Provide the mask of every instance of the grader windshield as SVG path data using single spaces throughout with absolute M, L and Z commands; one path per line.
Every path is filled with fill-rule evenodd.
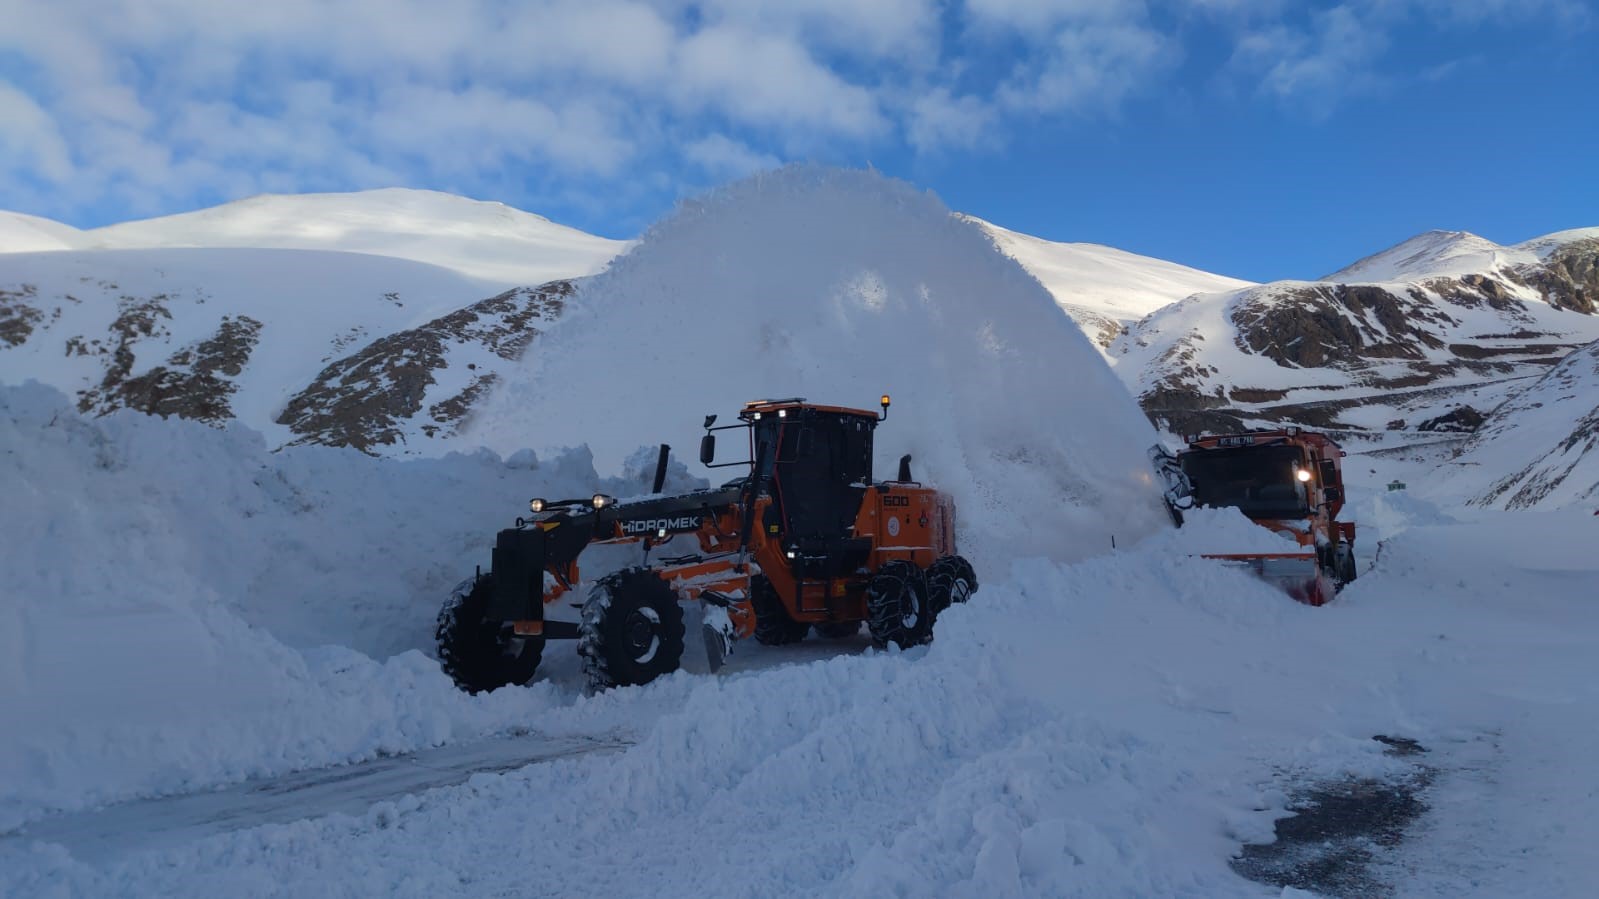
M 777 513 L 784 519 L 782 531 L 795 536 L 846 536 L 854 522 L 865 490 L 872 480 L 872 434 L 878 419 L 870 414 L 808 407 L 788 408 L 783 416 L 765 415 L 753 422 L 757 479 L 774 484 Z
M 1306 470 L 1303 449 L 1293 445 L 1274 445 L 1212 449 L 1185 453 L 1181 458 L 1182 469 L 1192 485 L 1195 505 L 1211 507 L 1238 507 L 1248 518 L 1260 520 L 1306 518 L 1310 513 L 1303 484 L 1298 479 L 1299 472 Z

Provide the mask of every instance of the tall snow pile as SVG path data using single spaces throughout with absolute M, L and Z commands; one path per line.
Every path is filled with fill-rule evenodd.
M 0 832 L 24 813 L 145 792 L 169 790 L 426 745 L 544 717 L 530 709 L 552 703 L 552 690 L 512 691 L 479 700 L 463 696 L 419 648 L 431 647 L 433 617 L 453 586 L 489 560 L 488 546 L 530 494 L 640 493 L 643 477 L 598 479 L 581 451 L 541 461 L 524 452 L 504 462 L 488 453 L 388 464 L 351 451 L 307 446 L 269 455 L 260 436 L 237 425 L 224 429 L 124 412 L 97 419 L 81 418 L 58 391 L 33 383 L 0 392 L 0 687 Z
M 815 402 L 872 408 L 881 392 L 893 395 L 892 412 L 877 433 L 877 476 L 892 476 L 899 455 L 912 454 L 914 476 L 955 495 L 964 550 L 981 563 L 1030 554 L 1075 559 L 1154 532 L 1165 518 L 1143 454 L 1156 437 L 1125 388 L 1037 280 L 999 251 L 979 226 L 952 215 L 935 197 L 869 172 L 793 167 L 738 182 L 689 203 L 648 231 L 635 248 L 586 285 L 564 325 L 544 338 L 540 352 L 485 405 L 464 439 L 497 448 L 588 443 L 601 471 L 641 443 L 659 440 L 691 453 L 708 412 L 730 421 L 745 400 L 801 395 Z M 744 451 L 724 440 L 721 455 L 730 462 Z

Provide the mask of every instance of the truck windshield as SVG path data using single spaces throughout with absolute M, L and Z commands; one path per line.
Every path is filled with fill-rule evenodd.
M 1210 507 L 1236 507 L 1252 519 L 1282 519 L 1303 518 L 1310 514 L 1301 485 L 1295 481 L 1295 464 L 1302 462 L 1302 451 L 1297 446 L 1282 445 L 1193 451 L 1182 456 L 1181 464 L 1193 487 L 1195 504 Z

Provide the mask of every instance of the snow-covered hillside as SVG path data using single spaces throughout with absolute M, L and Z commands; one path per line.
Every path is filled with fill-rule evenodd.
M 1145 410 L 1173 431 L 1217 430 L 1264 422 L 1284 422 L 1373 434 L 1390 431 L 1415 436 L 1438 431 L 1467 430 L 1513 391 L 1531 382 L 1573 349 L 1599 337 L 1599 229 L 1554 234 L 1507 249 L 1468 234 L 1433 231 L 1355 264 L 1327 281 L 1287 281 L 1191 297 L 1148 316 L 1110 349 L 1124 378 L 1134 379 Z
M 70 226 L 46 219 L 15 212 L 0 211 L 0 254 L 71 249 L 82 233 Z
M 50 249 L 122 249 L 227 248 L 303 249 L 373 254 L 426 263 L 507 288 L 594 274 L 627 246 L 625 242 L 601 238 L 498 203 L 477 201 L 440 192 L 405 189 L 383 189 L 352 193 L 259 196 L 193 212 L 81 231 L 53 222 L 13 213 L 0 213 L 0 253 Z M 42 236 L 29 241 L 29 231 Z
M 51 251 L 0 256 L 0 382 L 40 379 L 74 395 L 80 410 L 98 413 L 124 408 L 218 424 L 236 419 L 265 434 L 273 446 L 294 442 L 319 442 L 392 452 L 422 450 L 431 434 L 452 434 L 478 394 L 523 354 L 528 343 L 562 312 L 570 281 L 512 291 L 425 264 L 373 255 L 309 250 L 219 249 Z
M 498 449 L 588 443 L 602 470 L 641 443 L 660 441 L 682 449 L 697 445 L 703 415 L 714 413 L 729 421 L 744 400 L 802 395 L 815 402 L 872 408 L 881 392 L 894 396 L 893 410 L 877 434 L 877 472 L 888 473 L 901 453 L 914 456 L 913 473 L 953 493 L 961 505 L 961 533 L 994 559 L 1020 553 L 1072 559 L 1151 532 L 1165 520 L 1143 453 L 1155 436 L 1122 384 L 1034 278 L 995 249 L 984 231 L 907 185 L 867 173 L 800 167 L 747 179 L 687 204 L 648 231 L 633 250 L 583 287 L 578 308 L 484 407 L 461 441 Z
M 1599 340 L 1570 354 L 1544 376 L 1518 392 L 1497 408 L 1446 468 L 1441 490 L 1472 497 L 1474 504 L 1499 508 L 1561 507 L 1571 505 L 1599 507 Z
M 75 396 L 81 410 L 99 413 L 122 407 L 214 423 L 238 420 L 265 434 L 273 444 L 324 443 L 389 454 L 437 454 L 434 438 L 452 434 L 486 388 L 565 310 L 575 279 L 596 272 L 626 247 L 504 206 L 431 192 L 395 189 L 346 194 L 259 197 L 197 212 L 85 231 L 15 213 L 0 213 L 0 381 L 40 379 Z
M 1223 276 L 1097 244 L 1055 242 L 1012 231 L 974 217 L 966 217 L 986 230 L 1003 252 L 1017 260 L 1049 290 L 1059 304 L 1100 347 L 1108 347 L 1128 326 L 1157 310 L 1192 294 L 1225 291 L 1249 286 L 1251 282 Z

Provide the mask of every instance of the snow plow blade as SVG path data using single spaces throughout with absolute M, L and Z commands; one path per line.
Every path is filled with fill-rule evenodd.
M 1202 558 L 1221 561 L 1230 566 L 1249 571 L 1253 575 L 1285 592 L 1298 601 L 1313 606 L 1321 606 L 1330 600 L 1336 592 L 1335 587 L 1321 570 L 1315 552 L 1299 553 L 1245 554 L 1203 554 Z

